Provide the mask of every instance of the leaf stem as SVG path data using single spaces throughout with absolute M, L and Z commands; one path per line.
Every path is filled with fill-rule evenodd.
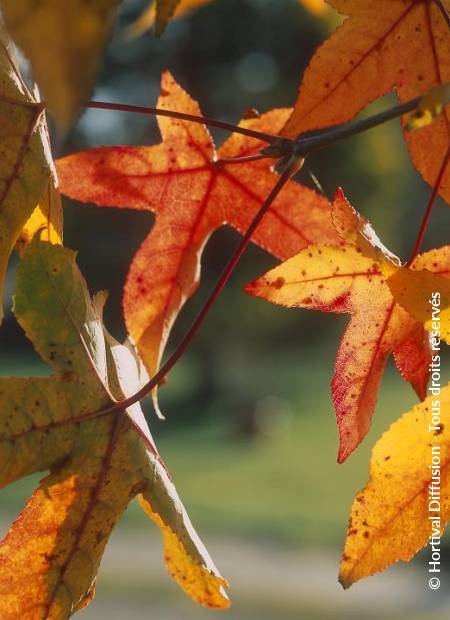
M 300 135 L 295 141 L 274 135 L 270 135 L 209 118 L 156 108 L 95 101 L 85 102 L 84 107 L 96 109 L 106 109 L 152 115 L 160 115 L 212 126 L 229 131 L 239 133 L 271 143 L 255 156 L 251 156 L 251 160 L 260 159 L 265 157 L 280 158 L 287 163 L 281 175 L 252 221 L 216 284 L 199 313 L 175 350 L 150 380 L 135 394 L 106 408 L 92 413 L 95 417 L 108 414 L 131 406 L 139 401 L 160 384 L 188 348 L 218 297 L 229 280 L 247 247 L 253 234 L 271 205 L 286 183 L 302 166 L 306 155 L 340 140 L 363 132 L 416 109 L 422 97 L 417 97 L 366 119 Z M 430 212 L 448 161 L 448 152 L 436 182 L 436 187 L 427 209 L 426 220 L 422 225 L 417 245 L 420 245 Z
M 291 141 L 288 139 L 261 132 L 222 121 L 203 116 L 199 116 L 180 112 L 153 107 L 148 107 L 133 105 L 99 101 L 85 101 L 82 107 L 93 109 L 104 109 L 124 112 L 139 113 L 137 114 L 164 116 L 188 121 L 214 127 L 228 131 L 241 134 L 271 143 L 280 140 Z
M 96 416 L 108 414 L 121 409 L 125 409 L 139 401 L 154 389 L 167 375 L 188 348 L 218 297 L 229 280 L 247 247 L 252 236 L 275 199 L 288 181 L 303 165 L 303 158 L 294 157 L 290 161 L 250 224 L 224 270 L 192 324 L 173 353 L 150 380 L 137 392 L 132 396 L 116 403 L 95 413 Z
M 350 123 L 346 123 L 322 130 L 301 134 L 296 138 L 294 150 L 297 155 L 304 156 L 312 152 L 323 148 L 343 139 L 359 134 L 377 126 L 401 116 L 416 109 L 423 96 L 419 96 L 404 103 L 393 107 L 365 119 Z M 271 147 L 267 147 L 267 151 L 270 151 Z
M 94 109 L 105 109 L 150 115 L 159 115 L 188 121 L 215 127 L 228 131 L 242 134 L 269 143 L 268 147 L 263 148 L 260 153 L 252 157 L 256 159 L 261 159 L 265 156 L 274 158 L 289 157 L 293 154 L 296 157 L 304 157 L 310 153 L 326 147 L 340 140 L 359 134 L 416 109 L 422 98 L 420 96 L 398 105 L 365 119 L 359 121 L 346 123 L 327 128 L 301 134 L 294 140 L 281 136 L 268 134 L 215 119 L 164 109 L 98 101 L 88 101 L 83 103 L 84 107 Z M 238 158 L 234 162 L 239 163 Z M 235 163 L 227 161 L 226 163 Z
M 417 256 L 420 250 L 432 212 L 439 190 L 443 178 L 450 160 L 450 148 L 448 148 L 434 185 L 424 213 L 416 241 L 410 256 L 405 266 L 409 268 Z
M 446 22 L 449 29 L 450 29 L 450 14 L 447 8 L 442 1 L 443 0 L 434 0 L 435 4 L 437 5 L 441 12 Z

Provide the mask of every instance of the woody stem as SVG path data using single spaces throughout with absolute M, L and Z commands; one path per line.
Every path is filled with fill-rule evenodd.
M 296 154 L 303 156 L 333 144 L 338 141 L 364 132 L 370 129 L 401 116 L 416 109 L 423 97 L 420 96 L 359 121 L 337 125 L 333 127 L 320 130 L 299 135 L 296 139 L 294 149 Z M 271 147 L 267 147 L 267 151 L 270 151 Z

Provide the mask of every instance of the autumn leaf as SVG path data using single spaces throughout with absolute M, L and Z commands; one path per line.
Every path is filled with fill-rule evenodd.
M 151 0 L 148 6 L 135 22 L 130 25 L 130 33 L 135 36 L 141 34 L 152 27 L 155 23 L 155 31 L 158 37 L 163 33 L 169 21 L 173 16 L 177 17 L 191 10 L 198 9 L 212 0 Z
M 283 135 L 294 138 L 300 133 L 341 123 L 350 120 L 368 104 L 395 89 L 401 102 L 423 94 L 434 86 L 442 85 L 450 81 L 450 37 L 447 25 L 436 3 L 424 0 L 328 0 L 332 6 L 348 17 L 343 24 L 315 53 L 303 77 L 294 111 L 283 131 Z M 428 183 L 434 184 L 449 144 L 450 128 L 450 111 L 448 105 L 446 111 L 429 125 L 418 131 L 404 133 L 413 163 Z M 441 183 L 441 195 L 450 203 L 450 168 Z M 450 9 L 450 0 L 443 0 L 444 5 Z
M 403 268 L 388 278 L 387 283 L 395 300 L 407 310 L 409 314 L 425 325 L 426 329 L 431 332 L 439 332 L 439 336 L 450 345 L 450 281 L 444 277 L 431 273 L 432 259 L 432 257 L 421 257 L 422 269 L 414 271 Z M 433 307 L 432 300 L 438 294 L 436 307 Z
M 6 271 L 9 258 L 23 228 L 49 184 L 54 183 L 51 172 L 51 160 L 41 104 L 37 103 L 25 85 L 16 68 L 6 36 L 0 33 L 0 114 L 2 121 L 0 125 L 0 141 L 2 156 L 0 167 L 0 294 L 2 296 Z M 0 302 L 0 322 L 3 315 L 2 305 Z
M 14 40 L 31 62 L 36 80 L 41 88 L 50 108 L 61 127 L 68 129 L 77 115 L 81 102 L 88 98 L 94 82 L 100 62 L 100 57 L 108 37 L 116 7 L 120 4 L 120 0 L 71 0 L 64 2 L 57 0 L 44 0 L 37 2 L 30 0 L 1 0 L 2 12 L 7 28 Z
M 214 160 L 254 154 L 261 148 L 261 142 L 236 134 L 230 137 L 217 152 L 208 132 L 203 126 L 161 116 L 158 121 L 164 142 L 156 146 L 124 146 L 96 148 L 60 159 L 57 163 L 62 193 L 82 202 L 93 202 L 98 205 L 151 211 L 156 213 L 156 221 L 150 234 L 141 246 L 132 262 L 125 286 L 123 304 L 126 326 L 150 374 L 156 371 L 173 323 L 182 306 L 197 288 L 200 275 L 200 258 L 204 245 L 215 230 L 226 223 L 242 233 L 248 225 L 279 177 L 270 170 L 271 160 L 225 165 L 217 165 Z M 312 242 L 319 241 L 338 243 L 339 239 L 331 223 L 329 203 L 325 198 L 294 182 L 290 182 L 271 208 L 254 236 L 253 241 L 279 258 L 286 258 Z M 162 94 L 157 102 L 160 108 L 200 114 L 199 106 L 165 73 L 162 80 Z M 289 115 L 289 110 L 274 110 L 257 119 L 243 121 L 244 125 L 260 131 L 278 132 Z
M 198 602 L 210 606 L 225 607 L 229 604 L 222 588 L 227 584 L 219 575 L 193 528 L 157 451 L 139 405 L 97 418 L 87 415 L 135 392 L 142 382 L 139 372 L 140 366 L 132 347 L 117 344 L 104 330 L 101 320 L 101 299 L 91 303 L 86 285 L 75 263 L 75 254 L 70 250 L 35 239 L 25 250 L 19 267 L 15 311 L 16 317 L 42 358 L 54 368 L 55 374 L 49 377 L 0 378 L 0 486 L 5 485 L 35 471 L 50 470 L 0 544 L 0 617 L 30 620 L 42 617 L 63 620 L 92 599 L 98 567 L 107 541 L 112 529 L 133 497 L 139 495 L 148 513 L 162 530 L 168 569 L 188 595 Z
M 246 287 L 248 293 L 279 305 L 319 310 L 325 312 L 350 313 L 351 319 L 338 350 L 334 373 L 331 385 L 340 438 L 338 461 L 343 462 L 358 445 L 367 432 L 376 403 L 378 390 L 388 357 L 392 352 L 398 368 L 403 377 L 410 382 L 421 399 L 425 398 L 429 371 L 430 349 L 422 326 L 396 302 L 386 280 L 398 271 L 403 272 L 398 260 L 384 248 L 367 221 L 359 216 L 339 191 L 333 205 L 333 220 L 339 233 L 348 243 L 342 247 L 321 244 L 310 246 Z M 417 258 L 409 272 L 426 263 L 447 284 L 445 277 L 450 275 L 450 246 L 445 246 Z
M 446 420 L 433 431 L 433 413 L 447 414 L 450 410 L 450 384 L 441 390 L 439 397 L 432 396 L 398 419 L 378 441 L 373 450 L 370 466 L 370 480 L 364 489 L 357 494 L 352 506 L 346 540 L 340 568 L 340 580 L 345 588 L 362 578 L 384 569 L 399 560 L 408 561 L 425 545 L 432 534 L 441 534 L 450 517 L 450 427 Z M 440 472 L 440 514 L 429 512 L 429 486 L 434 474 L 431 468 L 433 454 L 439 458 Z M 429 520 L 433 515 L 440 516 L 441 522 Z

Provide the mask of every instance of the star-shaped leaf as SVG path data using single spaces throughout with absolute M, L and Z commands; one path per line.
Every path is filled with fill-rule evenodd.
M 318 245 L 310 246 L 247 286 L 247 293 L 283 306 L 309 308 L 326 312 L 348 313 L 352 316 L 338 351 L 331 387 L 340 437 L 338 460 L 342 463 L 359 444 L 367 432 L 376 403 L 378 390 L 388 357 L 392 352 L 402 376 L 411 383 L 421 399 L 425 398 L 429 371 L 430 352 L 428 340 L 421 325 L 393 297 L 387 280 L 404 270 L 396 259 L 381 244 L 368 223 L 356 213 L 339 191 L 333 206 L 333 217 L 339 233 L 348 243 L 344 246 Z M 417 257 L 409 271 L 420 269 L 426 263 L 438 291 L 450 273 L 450 245 Z
M 123 146 L 96 148 L 57 160 L 57 167 L 63 193 L 77 200 L 100 205 L 154 211 L 156 220 L 151 232 L 133 259 L 124 289 L 123 304 L 126 325 L 151 375 L 156 370 L 173 323 L 185 301 L 193 294 L 199 283 L 201 253 L 210 235 L 225 223 L 243 233 L 279 177 L 270 168 L 271 160 L 222 165 L 214 163 L 217 158 L 240 157 L 257 153 L 262 145 L 260 141 L 236 134 L 229 138 L 217 152 L 208 131 L 202 126 L 175 119 L 162 117 L 158 120 L 164 142 L 155 146 Z M 254 236 L 253 241 L 279 258 L 286 258 L 312 242 L 340 242 L 331 222 L 329 202 L 313 191 L 290 181 L 272 206 Z M 170 74 L 164 73 L 162 83 L 162 94 L 157 102 L 160 108 L 200 115 L 199 106 L 174 81 Z M 289 110 L 274 110 L 257 119 L 243 121 L 244 125 L 260 131 L 275 133 L 285 124 Z
M 301 133 L 348 121 L 370 103 L 395 89 L 401 102 L 423 95 L 434 86 L 444 85 L 450 82 L 450 39 L 448 26 L 437 4 L 427 0 L 328 0 L 331 5 L 344 15 L 348 16 L 344 23 L 315 53 L 304 75 L 293 113 L 283 131 L 284 136 L 294 137 Z M 413 132 L 406 132 L 405 136 L 414 165 L 429 184 L 434 185 L 450 142 L 450 109 L 448 105 L 446 110 L 428 126 Z M 441 195 L 450 203 L 450 168 L 441 182 Z M 450 9 L 450 0 L 442 0 L 443 4 Z

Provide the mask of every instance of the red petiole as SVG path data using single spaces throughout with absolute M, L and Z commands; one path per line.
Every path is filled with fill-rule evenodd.
M 230 132 L 239 133 L 269 143 L 273 143 L 281 139 L 291 143 L 289 139 L 261 132 L 240 126 L 207 117 L 188 114 L 171 110 L 167 110 L 159 108 L 98 101 L 87 101 L 83 103 L 83 107 L 93 109 L 104 109 L 125 112 L 135 113 L 153 116 L 165 116 L 169 117 L 201 124 L 218 128 Z
M 437 177 L 431 194 L 421 223 L 416 241 L 410 256 L 405 266 L 410 267 L 420 251 L 423 241 L 437 196 L 439 192 L 440 186 L 450 160 L 450 148 L 448 148 Z

